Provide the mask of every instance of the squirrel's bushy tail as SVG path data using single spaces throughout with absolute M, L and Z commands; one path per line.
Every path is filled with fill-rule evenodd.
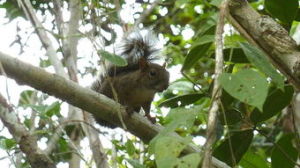
M 128 64 L 127 66 L 123 67 L 118 67 L 111 65 L 106 68 L 107 74 L 109 76 L 116 76 L 120 74 L 121 73 L 127 73 L 131 71 L 134 71 L 139 69 L 139 61 L 142 57 L 143 58 L 148 62 L 152 62 L 154 60 L 159 59 L 159 52 L 161 48 L 159 45 L 159 41 L 151 30 L 145 29 L 147 30 L 135 30 L 131 32 L 126 35 L 125 36 L 117 48 L 117 54 L 127 60 Z
M 153 60 L 158 59 L 158 53 L 160 49 L 159 45 L 158 44 L 158 40 L 151 30 L 135 30 L 124 37 L 120 45 L 118 52 L 119 55 L 123 57 L 128 61 L 128 65 L 137 64 L 138 62 L 142 57 L 151 62 Z

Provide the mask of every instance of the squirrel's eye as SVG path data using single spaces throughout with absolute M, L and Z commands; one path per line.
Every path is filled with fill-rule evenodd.
M 155 71 L 151 71 L 149 72 L 150 76 L 155 76 L 156 74 L 156 72 Z

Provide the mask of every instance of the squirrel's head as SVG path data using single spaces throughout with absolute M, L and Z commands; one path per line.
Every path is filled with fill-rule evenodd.
M 150 63 L 145 60 L 143 58 L 139 60 L 139 66 L 141 74 L 141 77 L 143 85 L 150 89 L 155 90 L 155 92 L 161 92 L 165 90 L 166 90 L 169 85 L 169 73 L 165 68 L 165 66 L 162 66 L 154 63 Z

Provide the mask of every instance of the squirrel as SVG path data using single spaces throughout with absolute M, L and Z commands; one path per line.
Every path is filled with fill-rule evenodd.
M 119 56 L 120 56 L 126 59 L 128 64 L 124 67 L 118 67 L 110 64 L 106 69 L 106 74 L 100 74 L 100 77 L 92 84 L 91 89 L 108 97 L 114 99 L 112 87 L 117 95 L 117 98 L 120 104 L 124 106 L 129 116 L 134 112 L 139 112 L 142 107 L 145 112 L 145 116 L 153 123 L 155 123 L 155 118 L 150 116 L 150 109 L 155 93 L 164 91 L 169 86 L 169 72 L 165 69 L 165 65 L 162 66 L 153 62 L 153 60 L 157 59 L 159 50 L 156 46 L 158 41 L 151 31 L 147 30 L 146 34 L 144 34 L 140 31 L 136 31 L 132 32 L 123 38 L 123 42 L 121 43 Z M 95 117 L 96 122 L 101 125 L 112 128 L 117 128 L 114 124 L 99 118 Z

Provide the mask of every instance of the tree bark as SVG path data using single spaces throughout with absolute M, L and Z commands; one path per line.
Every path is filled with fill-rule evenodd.
M 250 6 L 246 0 L 230 0 L 228 6 L 229 10 L 227 14 L 227 18 L 236 29 L 238 31 L 251 43 L 257 46 L 261 49 L 267 54 L 273 65 L 279 69 L 298 90 L 300 89 L 300 53 L 298 49 L 295 41 L 291 38 L 286 30 L 269 16 L 261 15 Z

